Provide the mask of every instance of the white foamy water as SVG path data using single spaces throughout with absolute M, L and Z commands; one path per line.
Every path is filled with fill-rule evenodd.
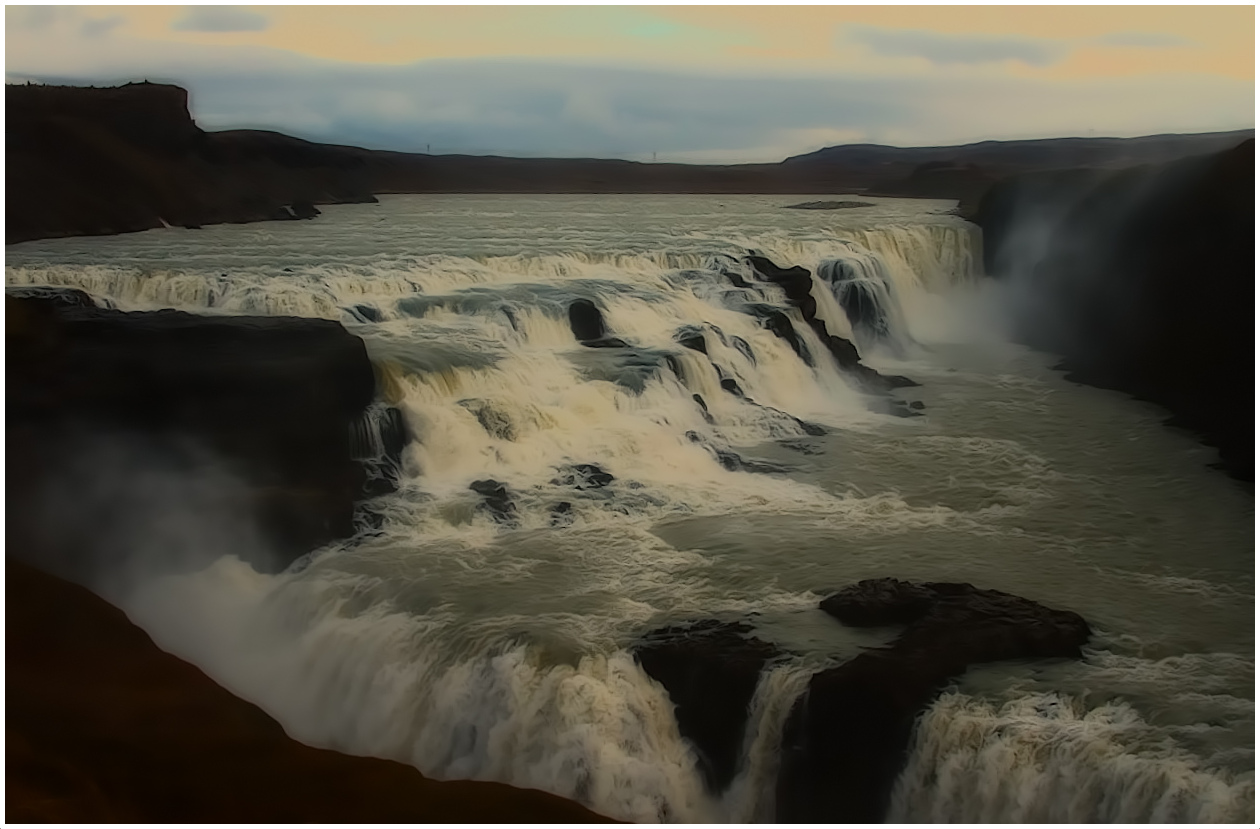
M 1069 384 L 1049 368 L 1054 359 L 1006 342 L 1000 291 L 978 280 L 978 234 L 935 202 L 881 200 L 865 211 L 788 211 L 793 196 L 415 196 L 326 209 L 318 220 L 24 243 L 7 249 L 7 284 L 76 286 L 121 309 L 177 308 L 203 314 L 288 314 L 336 319 L 367 342 L 384 400 L 399 407 L 410 432 L 400 489 L 369 504 L 381 527 L 320 552 L 300 569 L 260 576 L 227 549 L 207 571 L 149 580 L 115 599 L 166 648 L 192 660 L 309 743 L 402 760 L 435 777 L 489 779 L 549 790 L 623 820 L 771 820 L 782 723 L 810 673 L 870 643 L 815 609 L 827 591 L 868 576 L 967 581 L 1082 613 L 1098 631 L 1083 662 L 985 665 L 970 672 L 923 717 L 889 817 L 900 820 L 1033 821 L 1254 820 L 1253 499 L 1206 464 L 1212 451 L 1161 425 L 1162 411 L 1116 394 Z M 744 617 L 795 657 L 762 677 L 744 740 L 746 758 L 729 792 L 707 794 L 663 690 L 637 667 L 627 648 L 647 630 L 674 621 Z M 923 383 L 897 396 L 924 404 L 923 418 L 892 418 L 848 379 L 777 288 L 754 279 L 737 259 L 749 249 L 814 272 L 818 315 L 834 334 L 857 337 L 867 363 Z M 887 315 L 887 339 L 851 328 L 836 271 L 858 276 Z M 626 349 L 585 349 L 570 332 L 566 308 L 576 298 L 593 300 Z M 490 478 L 507 485 L 517 510 L 512 526 L 497 524 L 468 484 Z M 811 365 L 760 322 L 757 307 L 786 311 Z M 571 465 L 596 464 L 615 478 L 607 487 L 575 489 Z M 760 466 L 732 471 L 721 460 L 729 451 Z M 680 347 L 677 337 L 699 333 L 708 354 Z

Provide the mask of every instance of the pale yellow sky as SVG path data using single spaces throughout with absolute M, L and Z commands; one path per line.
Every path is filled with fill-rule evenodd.
M 539 7 L 517 6 L 242 6 L 267 17 L 271 24 L 263 31 L 201 32 L 171 30 L 172 24 L 186 13 L 184 7 L 101 6 L 92 8 L 94 18 L 124 17 L 119 31 L 149 39 L 173 42 L 264 45 L 318 58 L 359 63 L 407 63 L 436 58 L 534 57 L 631 59 L 668 53 L 681 63 L 716 61 L 730 65 L 786 63 L 842 67 L 859 57 L 837 47 L 837 31 L 852 24 L 956 35 L 1059 40 L 1076 44 L 1065 59 L 1041 70 L 1049 77 L 1107 76 L 1175 72 L 1201 72 L 1254 80 L 1255 6 L 843 6 Z M 1184 45 L 1159 49 L 1090 43 L 1089 39 L 1134 32 L 1186 40 Z
M 13 7 L 6 7 L 6 70 L 11 79 L 125 80 L 138 75 L 186 83 L 202 116 L 217 124 L 258 123 L 327 138 L 355 118 L 371 120 L 376 143 L 398 143 L 390 135 L 429 133 L 474 150 L 545 152 L 542 132 L 526 141 L 520 118 L 492 111 L 507 88 L 526 83 L 541 118 L 576 120 L 583 129 L 615 134 L 651 132 L 639 139 L 591 144 L 591 152 L 641 156 L 654 144 L 680 157 L 711 151 L 713 158 L 752 156 L 830 140 L 881 140 L 899 143 L 1093 132 L 1195 131 L 1250 126 L 1254 123 L 1255 6 L 687 6 L 417 6 Z M 763 130 L 743 148 L 667 141 L 667 122 L 694 121 L 698 112 L 739 105 L 738 82 L 784 111 L 784 96 L 801 98 L 776 137 Z M 462 60 L 461 98 L 414 91 L 415 73 L 449 72 L 441 61 Z M 634 73 L 673 73 L 689 78 L 690 90 L 651 87 L 630 78 Z M 563 78 L 535 79 L 531 67 L 544 64 L 571 68 Z M 656 114 L 646 113 L 640 99 L 679 98 Z M 319 83 L 341 103 L 314 104 Z M 738 129 L 733 115 L 713 119 L 713 129 Z M 290 97 L 267 104 L 264 96 L 281 85 Z M 304 77 L 312 84 L 295 97 L 296 85 Z M 552 113 L 541 102 L 564 99 Z M 454 124 L 461 119 L 483 125 L 467 129 Z M 492 141 L 481 128 L 494 121 Z

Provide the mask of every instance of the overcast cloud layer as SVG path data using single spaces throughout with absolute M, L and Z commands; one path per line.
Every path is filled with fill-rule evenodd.
M 883 71 L 773 72 L 756 67 L 715 70 L 602 65 L 591 60 L 501 59 L 430 60 L 401 66 L 323 60 L 256 45 L 184 44 L 142 41 L 117 34 L 117 18 L 33 9 L 7 14 L 8 79 L 101 84 L 143 79 L 178 83 L 190 89 L 194 117 L 208 130 L 244 127 L 272 129 L 315 140 L 408 151 L 611 157 L 709 162 L 773 161 L 831 144 L 859 142 L 926 145 L 986 139 L 1208 131 L 1251 127 L 1254 122 L 1254 82 L 1206 74 L 1142 75 L 1096 79 L 1050 79 L 1009 71 L 1016 64 L 1034 68 L 1052 64 L 1078 45 L 1061 39 L 953 34 L 873 26 L 848 26 L 836 32 L 836 47 L 902 60 Z M 206 32 L 262 31 L 271 24 L 267 15 L 237 7 L 189 7 L 169 25 L 171 29 Z M 1115 45 L 1133 49 L 1176 48 L 1187 44 L 1173 35 L 1135 31 L 1108 35 Z M 38 42 L 54 37 L 75 47 L 54 59 Z

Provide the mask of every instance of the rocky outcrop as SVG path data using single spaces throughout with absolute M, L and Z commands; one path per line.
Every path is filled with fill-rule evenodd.
M 126 523 L 177 523 L 162 516 L 178 507 L 198 514 L 187 517 L 192 535 L 232 519 L 261 528 L 259 543 L 235 550 L 263 570 L 282 569 L 305 552 L 354 533 L 355 502 L 365 495 L 364 445 L 381 444 L 382 455 L 398 454 L 404 437 L 398 418 L 379 418 L 386 435 L 367 435 L 363 417 L 375 394 L 375 379 L 363 343 L 332 321 L 275 317 L 204 317 L 173 311 L 127 313 L 97 307 L 80 291 L 31 296 L 6 296 L 7 458 L 10 539 L 26 539 L 18 548 L 53 556 L 39 565 L 87 583 L 131 552 Z M 186 538 L 174 546 L 196 546 L 197 538 Z
M 975 218 L 984 230 L 986 267 L 991 275 L 1019 286 L 1013 294 L 1026 300 L 1016 311 L 1019 337 L 1029 345 L 1062 355 L 1070 379 L 1126 392 L 1170 409 L 1174 424 L 1192 429 L 1220 451 L 1222 467 L 1242 481 L 1254 481 L 1254 308 L 1254 140 L 1226 152 L 1162 165 L 1107 173 L 1085 170 L 1017 177 L 1000 183 L 987 194 Z
M 781 268 L 767 258 L 750 253 L 746 258 L 749 265 L 760 278 L 773 283 L 783 289 L 790 304 L 799 309 L 802 317 L 828 349 L 839 367 L 853 375 L 870 391 L 879 393 L 894 388 L 919 385 L 908 378 L 895 375 L 883 375 L 860 362 L 859 353 L 850 341 L 829 332 L 824 321 L 817 317 L 817 300 L 811 294 L 813 282 L 811 271 L 799 266 Z M 779 312 L 772 312 L 764 316 L 766 327 L 791 344 L 798 355 L 808 362 L 807 353 L 786 316 Z
M 6 244 L 44 237 L 111 234 L 174 226 L 195 228 L 218 223 L 311 218 L 319 214 L 315 204 L 374 201 L 368 150 L 315 144 L 275 133 L 256 131 L 204 132 L 193 122 L 188 109 L 188 92 L 176 86 L 143 83 L 103 89 L 28 85 L 6 85 Z
M 963 673 L 970 665 L 1010 659 L 1079 658 L 1091 629 L 1077 613 L 1051 609 L 1021 597 L 959 583 L 916 584 L 892 579 L 863 580 L 822 600 L 819 607 L 846 625 L 861 627 L 904 625 L 905 629 L 889 647 L 865 652 L 840 666 L 816 674 L 786 722 L 776 797 L 779 822 L 881 822 L 892 787 L 903 765 L 915 720 L 950 679 Z
M 705 620 L 688 625 L 669 626 L 654 631 L 633 647 L 634 656 L 647 674 L 664 686 L 675 706 L 675 715 L 681 735 L 692 743 L 696 751 L 701 772 L 710 791 L 721 792 L 730 785 L 742 760 L 742 743 L 752 698 L 765 665 L 781 654 L 775 646 L 751 635 L 753 629 L 745 623 Z
M 558 796 L 486 782 L 441 782 L 425 779 L 416 769 L 390 760 L 350 756 L 297 743 L 261 709 L 230 694 L 193 666 L 161 650 L 121 612 L 88 591 L 11 560 L 6 563 L 5 695 L 6 709 L 5 813 L 9 820 L 22 823 L 261 823 L 596 822 L 607 820 Z

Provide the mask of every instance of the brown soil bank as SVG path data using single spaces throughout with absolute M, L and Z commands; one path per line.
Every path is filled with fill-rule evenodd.
M 430 781 L 408 765 L 380 759 L 350 756 L 299 744 L 259 708 L 234 696 L 191 665 L 158 649 L 124 614 L 90 592 L 10 560 L 6 564 L 6 819 L 15 822 L 532 822 L 602 822 L 606 819 L 557 796 L 495 783 Z

